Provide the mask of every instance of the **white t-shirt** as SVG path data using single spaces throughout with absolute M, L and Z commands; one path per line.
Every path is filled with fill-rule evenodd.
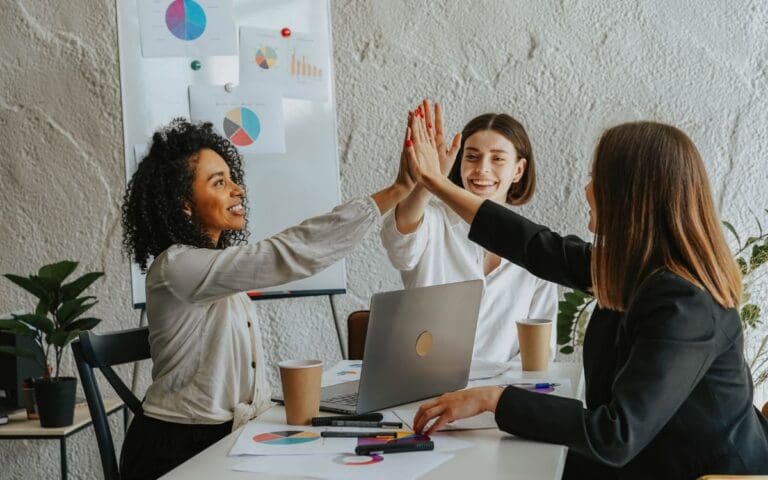
M 486 277 L 483 270 L 484 249 L 468 239 L 469 225 L 443 203 L 433 198 L 427 206 L 421 223 L 415 232 L 404 235 L 397 230 L 394 212 L 384 217 L 381 233 L 382 242 L 392 264 L 400 272 L 405 289 L 477 279 L 484 279 L 485 287 L 481 303 L 474 348 L 473 359 L 497 362 L 507 362 L 520 353 L 515 321 L 526 318 L 545 318 L 553 320 L 550 353 L 554 358 L 556 345 L 557 289 L 555 284 L 543 280 L 503 258 L 499 266 Z
M 152 381 L 143 404 L 145 414 L 156 419 L 185 424 L 219 424 L 234 419 L 233 428 L 237 428 L 269 407 L 271 394 L 267 378 L 259 324 L 252 301 L 245 292 L 278 285 L 309 276 L 329 266 L 350 253 L 366 234 L 378 225 L 381 217 L 373 200 L 368 197 L 346 203 L 323 215 L 309 219 L 274 236 L 253 244 L 222 249 L 207 249 L 175 244 L 156 257 L 149 269 L 146 280 L 146 300 L 151 355 L 153 362 Z

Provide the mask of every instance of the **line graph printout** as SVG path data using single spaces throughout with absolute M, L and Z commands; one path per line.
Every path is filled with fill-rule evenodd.
M 282 97 L 280 88 L 270 85 L 251 84 L 238 86 L 229 92 L 222 86 L 205 86 L 201 85 L 189 87 L 190 107 L 190 116 L 193 121 L 210 121 L 218 133 L 226 137 L 237 147 L 241 154 L 278 154 L 286 152 Z
M 240 27 L 240 84 L 256 82 L 281 85 L 285 97 L 321 101 L 329 99 L 330 77 L 330 55 L 318 40 L 311 35 L 293 32 L 289 37 L 285 38 L 276 30 L 251 27 Z
M 138 0 L 138 6 L 142 53 L 144 57 L 168 57 L 230 55 L 236 55 L 236 35 L 234 17 L 233 0 Z

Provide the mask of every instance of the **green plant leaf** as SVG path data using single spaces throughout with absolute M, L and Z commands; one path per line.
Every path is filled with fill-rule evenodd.
M 15 319 L 0 319 L 0 331 L 20 335 L 31 338 L 34 338 L 36 335 L 36 331 L 32 329 L 26 324 Z
M 571 315 L 574 315 L 578 310 L 578 306 L 572 304 L 566 301 L 562 301 L 558 303 L 558 309 L 559 313 L 563 313 Z
M 750 258 L 749 265 L 750 269 L 753 270 L 759 267 L 768 262 L 768 245 L 755 245 L 752 250 Z
M 61 287 L 63 301 L 67 301 L 75 298 L 91 285 L 97 279 L 105 274 L 102 272 L 91 272 L 85 274 L 76 280 Z
M 760 322 L 760 316 L 761 310 L 759 306 L 754 304 L 746 304 L 741 307 L 740 315 L 741 321 L 744 328 L 755 328 Z
M 88 317 L 80 319 L 67 324 L 64 328 L 64 330 L 69 331 L 79 331 L 78 332 L 89 330 L 93 328 L 100 323 L 101 319 Z
M 730 222 L 724 221 L 722 221 L 723 225 L 731 232 L 736 239 L 739 247 L 741 247 L 741 241 L 739 236 L 735 229 Z
M 574 348 L 570 345 L 568 346 L 561 347 L 559 351 L 564 354 L 571 354 L 574 352 Z
M 46 337 L 46 341 L 52 345 L 60 349 L 64 347 L 76 338 L 77 338 L 80 332 L 78 331 L 72 331 L 60 330 L 52 333 Z
M 32 314 L 27 314 L 19 315 L 13 314 L 13 318 L 18 321 L 24 322 L 34 328 L 42 331 L 47 334 L 51 333 L 55 329 L 53 322 L 48 318 L 44 315 Z
M 45 315 L 49 313 L 49 309 L 50 307 L 48 303 L 42 300 L 40 300 L 37 305 L 35 312 L 37 314 L 41 315 Z
M 77 267 L 78 263 L 73 261 L 62 261 L 41 267 L 37 276 L 54 280 L 59 287 L 64 279 L 72 273 Z
M 50 294 L 43 284 L 37 281 L 32 277 L 28 278 L 12 274 L 4 274 L 5 277 L 23 289 L 29 292 L 42 301 L 49 303 L 51 303 L 51 296 Z
M 93 296 L 86 296 L 67 301 L 62 304 L 57 313 L 57 319 L 59 324 L 63 326 L 72 321 L 94 306 L 97 302 Z M 92 302 L 88 303 L 89 300 L 93 300 Z
M 0 353 L 4 353 L 17 356 L 26 358 L 35 359 L 36 357 L 35 352 L 26 348 L 22 347 L 0 346 Z
M 564 295 L 565 300 L 572 305 L 578 307 L 584 303 L 585 294 L 577 291 L 572 291 L 570 292 L 566 292 Z
M 743 276 L 747 275 L 749 271 L 749 268 L 746 261 L 743 258 L 739 257 L 736 260 L 736 261 L 739 267 L 740 271 Z

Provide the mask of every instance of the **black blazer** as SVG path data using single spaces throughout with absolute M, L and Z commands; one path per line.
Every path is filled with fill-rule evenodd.
M 618 478 L 691 479 L 707 473 L 768 473 L 768 423 L 753 405 L 753 383 L 743 355 L 743 334 L 737 310 L 722 308 L 708 292 L 665 270 L 647 278 L 624 313 L 596 308 L 587 327 L 583 350 L 587 409 L 577 400 L 545 395 L 513 387 L 505 388 L 496 409 L 496 421 L 502 430 L 526 438 L 563 445 L 592 461 L 618 468 Z M 496 203 L 484 201 L 470 229 L 470 239 L 546 280 L 584 291 L 591 286 L 590 265 L 591 245 L 575 237 L 562 237 Z

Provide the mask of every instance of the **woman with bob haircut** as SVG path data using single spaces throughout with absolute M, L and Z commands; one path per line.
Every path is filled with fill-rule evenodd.
M 121 479 L 157 478 L 269 408 L 271 394 L 267 378 L 259 324 L 251 300 L 245 292 L 278 285 L 312 275 L 348 255 L 369 231 L 379 225 L 381 216 L 409 193 L 414 186 L 403 165 L 394 184 L 371 196 L 353 200 L 266 239 L 247 245 L 243 159 L 232 144 L 214 132 L 211 123 L 193 124 L 179 118 L 153 135 L 151 147 L 128 185 L 122 210 L 124 248 L 146 273 L 146 306 L 152 362 L 152 380 L 143 403 L 143 413 L 135 418 L 128 429 L 121 456 Z
M 557 288 L 553 283 L 540 279 L 523 268 L 468 240 L 469 226 L 443 202 L 433 199 L 431 193 L 422 186 L 417 186 L 383 221 L 381 239 L 392 265 L 399 271 L 405 288 L 421 287 L 484 278 L 485 284 L 476 331 L 473 359 L 494 362 L 508 362 L 518 355 L 519 349 L 515 319 L 543 318 L 555 321 L 557 313 Z M 525 204 L 533 197 L 536 181 L 535 163 L 530 140 L 523 125 L 511 116 L 501 113 L 487 113 L 468 121 L 461 134 L 455 136 L 450 148 L 445 147 L 441 105 L 436 103 L 434 107 L 434 127 L 441 169 L 455 185 L 483 199 L 489 199 L 508 208 Z M 415 113 L 422 116 L 431 130 L 433 117 L 429 102 L 425 100 Z M 552 328 L 549 352 L 553 358 L 556 348 L 556 329 Z
M 422 118 L 410 118 L 412 143 L 407 150 L 411 175 L 471 224 L 469 238 L 542 278 L 596 295 L 597 303 L 586 332 L 583 355 L 586 390 L 586 409 L 579 400 L 540 394 L 514 387 L 480 387 L 447 394 L 421 405 L 414 419 L 414 430 L 430 434 L 451 421 L 491 410 L 501 430 L 529 439 L 565 445 L 570 449 L 563 478 L 692 479 L 707 473 L 768 473 L 768 423 L 753 405 L 753 383 L 743 355 L 743 333 L 737 309 L 740 297 L 740 272 L 726 244 L 712 201 L 708 179 L 700 155 L 691 140 L 676 127 L 650 122 L 625 123 L 605 131 L 596 148 L 586 195 L 590 208 L 589 228 L 594 234 L 593 245 L 573 236 L 563 237 L 503 207 L 467 193 L 440 174 L 438 149 Z

